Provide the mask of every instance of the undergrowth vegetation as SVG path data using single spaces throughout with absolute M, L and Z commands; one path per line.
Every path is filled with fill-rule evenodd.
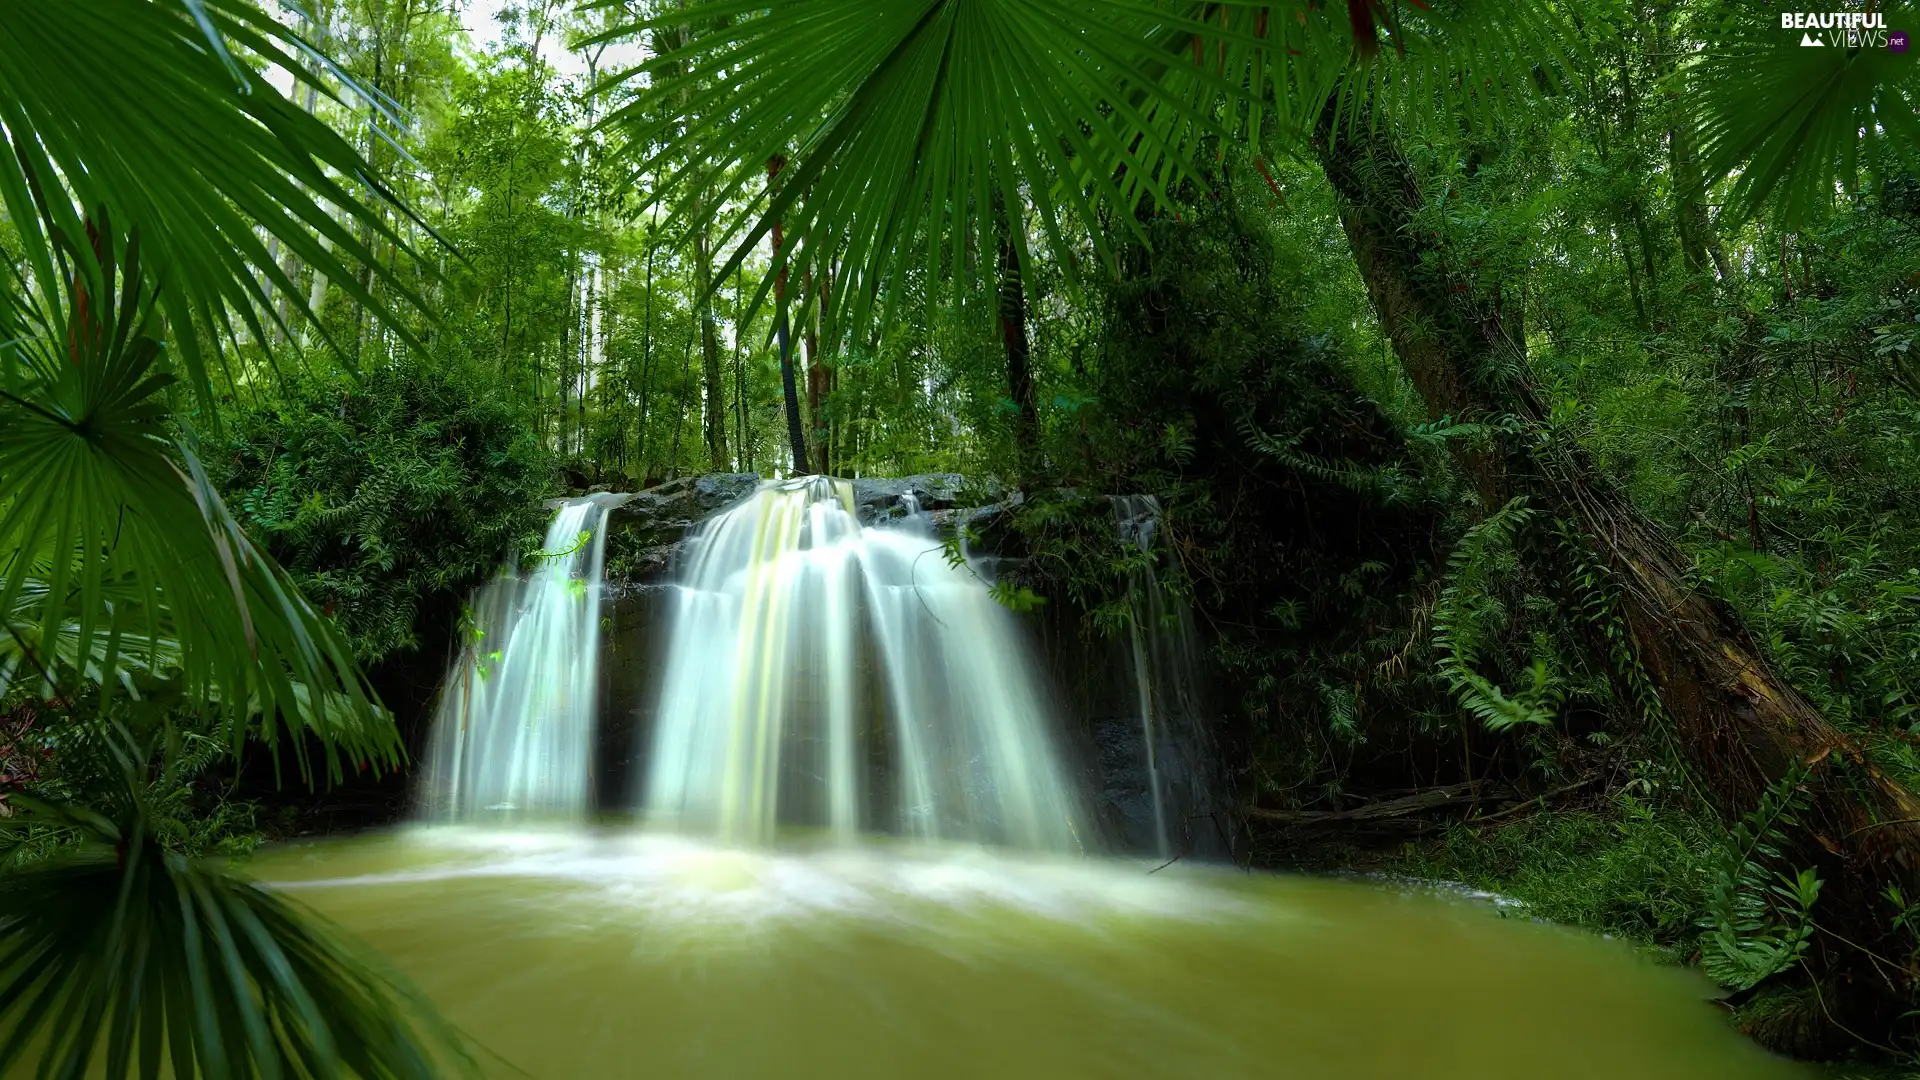
M 1372 866 L 1421 879 L 1456 882 L 1519 900 L 1525 907 L 1519 914 L 1614 934 L 1658 949 L 1677 962 L 1691 959 L 1699 952 L 1700 923 L 1725 837 L 1715 825 L 1624 789 L 1612 795 L 1518 817 L 1500 825 L 1451 824 L 1432 840 L 1410 844 Z
M 549 456 L 520 411 L 476 382 L 471 372 L 450 362 L 415 360 L 378 366 L 355 377 L 316 374 L 292 380 L 257 406 L 230 408 L 219 478 L 230 505 L 311 598 L 346 631 L 361 661 L 374 662 L 418 647 L 423 634 L 441 634 L 451 612 L 510 555 L 537 544 L 546 518 L 540 503 L 551 487 Z

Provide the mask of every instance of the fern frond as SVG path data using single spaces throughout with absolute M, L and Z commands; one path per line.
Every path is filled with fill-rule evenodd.
M 1434 646 L 1440 655 L 1437 666 L 1462 708 L 1482 721 L 1490 730 L 1501 731 L 1523 725 L 1547 726 L 1553 722 L 1564 693 L 1560 678 L 1554 674 L 1544 658 L 1537 658 L 1530 670 L 1530 684 L 1512 696 L 1476 670 L 1484 642 L 1496 626 L 1506 624 L 1506 608 L 1487 591 L 1494 557 L 1511 551 L 1516 537 L 1538 515 L 1520 495 L 1468 530 L 1448 557 L 1448 582 L 1436 602 L 1431 622 Z
M 1702 969 L 1722 985 L 1744 990 L 1797 964 L 1810 943 L 1814 928 L 1810 913 L 1823 884 L 1811 867 L 1791 875 L 1769 868 L 1782 860 L 1789 830 L 1798 824 L 1807 799 L 1804 784 L 1808 774 L 1804 766 L 1792 771 L 1766 790 L 1758 806 L 1740 819 L 1730 831 L 1708 889 L 1701 945 Z

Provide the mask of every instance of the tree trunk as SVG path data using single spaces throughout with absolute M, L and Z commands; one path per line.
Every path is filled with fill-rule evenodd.
M 687 341 L 681 372 L 678 403 L 679 407 L 675 422 L 668 466 L 668 479 L 678 478 L 679 473 L 679 449 L 688 409 L 688 388 L 691 382 L 690 371 L 693 346 L 693 340 L 690 335 Z
M 1724 246 L 1702 200 L 1702 177 L 1693 140 L 1693 131 L 1679 101 L 1679 87 L 1673 82 L 1675 43 L 1666 20 L 1680 11 L 1677 5 L 1660 14 L 1649 13 L 1641 18 L 1654 26 L 1654 65 L 1659 85 L 1664 86 L 1665 106 L 1672 119 L 1667 132 L 1669 156 L 1669 178 L 1675 204 L 1676 225 L 1689 273 L 1701 273 L 1710 259 L 1720 281 L 1730 280 L 1731 272 Z
M 1361 123 L 1338 135 L 1327 118 L 1316 141 L 1324 169 L 1339 197 L 1341 219 L 1371 301 L 1409 377 L 1433 415 L 1466 419 L 1514 415 L 1529 432 L 1497 451 L 1465 450 L 1461 462 L 1485 505 L 1494 508 L 1516 493 L 1580 526 L 1595 556 L 1611 571 L 1633 654 L 1657 693 L 1675 744 L 1707 798 L 1729 819 L 1752 809 L 1766 789 L 1799 763 L 1810 763 L 1808 833 L 1789 856 L 1799 867 L 1814 863 L 1827 883 L 1815 913 L 1827 985 L 1842 993 L 1826 1003 L 1851 1024 L 1892 1021 L 1887 1005 L 1910 987 L 1908 973 L 1877 958 L 1907 954 L 1893 938 L 1892 910 L 1880 893 L 1895 882 L 1915 896 L 1920 864 L 1920 800 L 1872 764 L 1855 741 L 1837 729 L 1784 679 L 1771 672 L 1733 610 L 1688 585 L 1689 562 L 1662 530 L 1620 491 L 1581 447 L 1544 434 L 1545 412 L 1525 367 L 1524 342 L 1510 339 L 1493 311 L 1445 277 L 1445 252 L 1411 228 L 1421 198 L 1414 171 L 1385 128 Z
M 1015 410 L 1014 433 L 1020 471 L 1023 475 L 1037 463 L 1038 437 L 1036 393 L 1030 366 L 1030 347 L 1026 325 L 1026 300 L 1018 253 L 1012 234 L 1010 217 L 999 204 L 995 206 L 1001 230 L 998 258 L 998 324 L 1004 349 L 1010 398 Z
M 799 404 L 791 345 L 789 322 L 785 305 L 786 271 L 783 265 L 779 271 L 774 290 L 775 302 L 776 335 L 782 379 L 784 402 L 790 444 L 792 467 L 795 474 L 803 474 L 807 468 L 809 460 Z M 774 258 L 777 264 L 783 241 L 782 224 L 775 221 L 771 239 Z M 769 187 L 773 185 L 784 162 L 778 155 L 768 162 Z
M 749 359 L 742 347 L 748 330 L 742 323 L 743 268 L 737 267 L 735 295 L 732 315 L 733 337 L 731 356 L 734 378 L 734 417 L 736 424 L 736 444 L 740 471 L 754 472 L 753 441 L 749 433 L 750 380 Z
M 824 327 L 829 301 L 830 276 L 823 274 L 818 295 L 819 299 L 816 319 L 809 327 L 805 337 L 807 372 L 808 413 L 812 421 L 812 471 L 819 475 L 830 475 L 831 432 L 826 412 L 830 392 L 831 370 L 820 354 L 819 333 Z
M 1702 254 L 1709 258 L 1720 281 L 1730 280 L 1732 272 L 1724 246 L 1700 196 L 1700 171 L 1691 135 L 1683 125 L 1677 125 L 1669 131 L 1670 169 L 1677 202 L 1677 217 L 1689 269 L 1696 272 L 1702 269 Z
M 642 362 L 638 390 L 639 399 L 637 413 L 635 439 L 635 460 L 639 483 L 644 487 L 648 479 L 647 442 L 650 396 L 653 362 L 653 314 L 655 282 L 654 263 L 657 244 L 652 226 L 647 231 L 647 257 L 645 283 L 646 296 L 643 329 Z
M 725 394 L 714 320 L 709 243 L 705 222 L 699 222 L 695 227 L 694 250 L 697 272 L 696 286 L 700 295 L 700 328 L 705 394 L 704 427 L 710 466 L 716 472 L 725 471 L 729 466 Z

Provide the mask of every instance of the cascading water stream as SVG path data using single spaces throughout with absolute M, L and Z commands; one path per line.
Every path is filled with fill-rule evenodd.
M 1160 507 L 1153 495 L 1112 497 L 1116 523 L 1122 541 L 1140 550 L 1146 557 L 1141 568 L 1132 571 L 1128 585 L 1130 616 L 1128 629 L 1130 651 L 1156 840 L 1156 854 L 1164 858 L 1170 854 L 1163 786 L 1158 763 L 1158 737 L 1163 724 L 1156 721 L 1161 708 L 1148 636 L 1159 634 L 1161 592 L 1154 564 Z
M 660 705 L 643 779 L 645 818 L 653 825 L 714 836 L 728 843 L 765 845 L 781 826 L 823 827 L 840 843 L 870 830 L 920 838 L 987 842 L 1040 851 L 1079 851 L 1076 804 L 1052 743 L 1052 715 L 1023 654 L 1018 626 L 964 561 L 952 560 L 918 514 L 889 528 L 862 528 L 847 481 L 813 477 L 765 484 L 753 498 L 703 525 L 685 553 Z
M 425 815 L 439 821 L 467 821 L 504 816 L 578 819 L 589 810 L 589 776 L 596 717 L 605 515 L 620 497 L 599 495 L 564 503 L 558 508 L 532 571 L 523 577 L 509 574 L 486 586 L 476 597 L 464 647 L 448 679 L 434 724 L 423 796 Z
M 1216 818 L 1218 777 L 1210 771 L 1214 753 L 1209 732 L 1214 725 L 1203 688 L 1205 663 L 1189 605 L 1163 582 L 1159 569 L 1170 551 L 1160 502 L 1149 494 L 1110 497 L 1120 542 L 1141 554 L 1130 570 L 1128 585 L 1129 620 L 1126 656 L 1140 725 L 1141 754 L 1152 812 L 1152 833 L 1162 858 L 1206 853 L 1220 855 L 1231 849 L 1229 837 Z

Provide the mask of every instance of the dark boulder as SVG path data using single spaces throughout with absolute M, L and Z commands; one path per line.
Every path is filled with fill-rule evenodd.
M 707 474 L 676 479 L 634 494 L 610 511 L 606 523 L 606 576 L 609 583 L 620 585 L 655 581 L 668 570 L 682 542 L 695 525 L 751 496 L 762 480 L 757 474 L 739 473 L 731 474 Z
M 999 484 L 989 481 L 984 484 L 976 484 L 959 474 L 942 473 L 893 478 L 861 478 L 853 481 L 855 510 L 863 526 L 870 526 L 905 517 L 914 512 L 935 513 L 1000 501 L 1004 496 Z

